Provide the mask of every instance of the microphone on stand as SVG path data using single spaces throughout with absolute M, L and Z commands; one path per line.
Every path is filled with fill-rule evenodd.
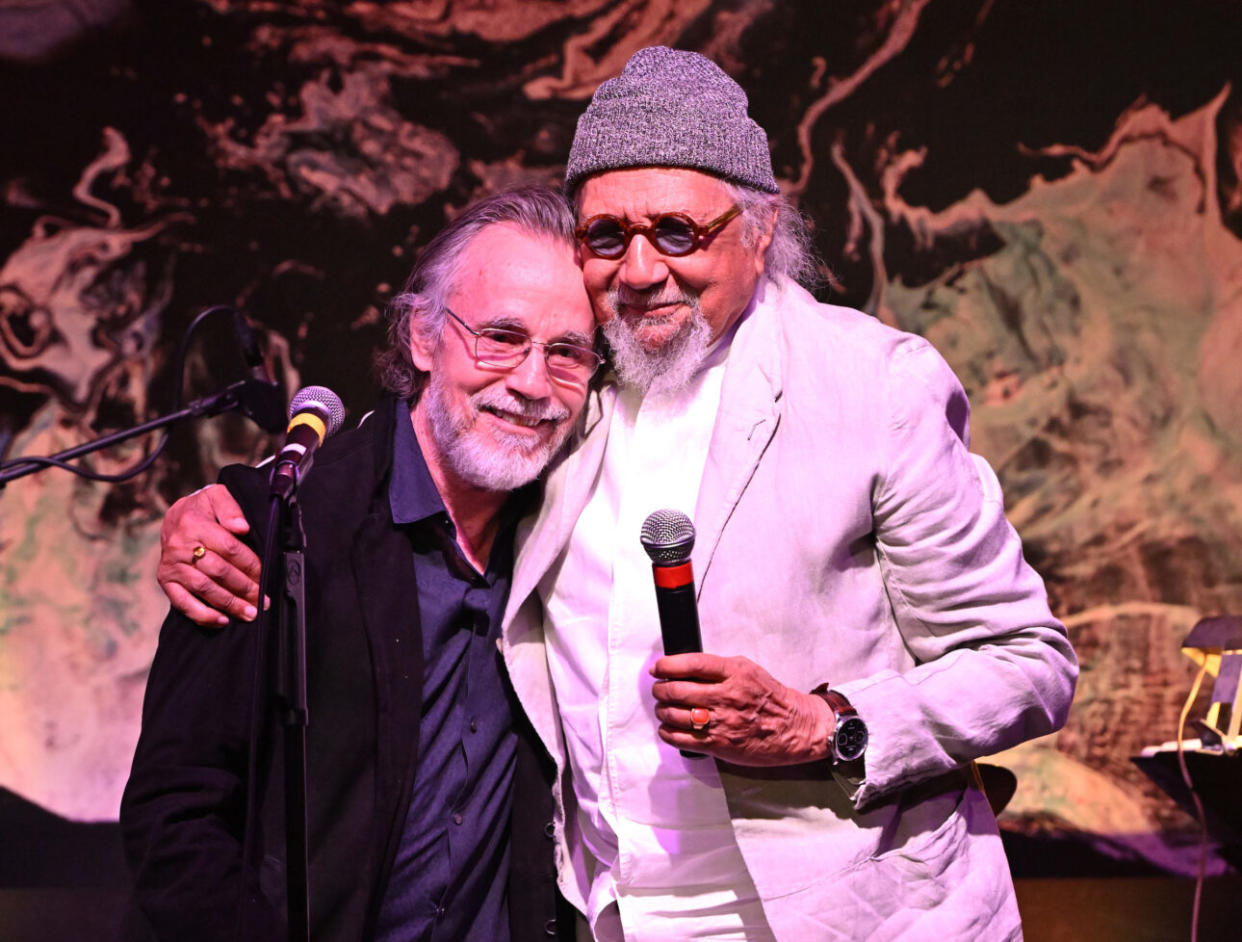
M 702 648 L 692 565 L 690 559 L 695 540 L 695 529 L 688 516 L 679 511 L 666 509 L 656 511 L 649 515 L 642 525 L 640 539 L 645 551 L 651 560 L 663 646 L 666 655 L 701 652 Z M 685 758 L 702 758 L 703 754 L 679 749 Z
M 333 391 L 321 386 L 307 386 L 297 392 L 289 406 L 289 422 L 284 446 L 276 457 L 271 477 L 271 495 L 287 501 L 296 490 L 301 479 L 310 469 L 315 453 L 324 440 L 340 428 L 344 417 L 344 408 L 340 399 Z
M 297 392 L 290 403 L 286 443 L 276 457 L 270 482 L 269 523 L 263 557 L 264 596 L 272 598 L 272 608 L 261 616 L 261 625 L 268 638 L 274 624 L 276 664 L 273 692 L 281 713 L 284 730 L 285 878 L 288 939 L 309 942 L 310 897 L 309 888 L 307 745 L 308 706 L 305 535 L 302 527 L 301 506 L 293 498 L 301 479 L 309 472 L 315 453 L 326 438 L 340 429 L 345 413 L 339 396 L 323 386 L 307 386 Z M 261 710 L 253 713 L 250 744 L 251 756 L 257 755 Z M 253 810 L 256 800 L 253 788 L 247 795 L 247 806 Z M 248 820 L 246 848 L 253 838 Z

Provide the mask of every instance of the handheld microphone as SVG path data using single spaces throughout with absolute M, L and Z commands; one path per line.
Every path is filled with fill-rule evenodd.
M 344 417 L 344 408 L 340 399 L 333 391 L 321 386 L 308 386 L 298 391 L 289 405 L 289 421 L 285 444 L 276 458 L 271 478 L 271 494 L 286 501 L 293 495 L 302 477 L 310 470 L 315 452 L 325 439 L 340 428 Z
M 258 334 L 251 326 L 243 313 L 233 308 L 232 313 L 234 333 L 246 364 L 248 375 L 238 386 L 237 393 L 238 408 L 264 430 L 274 433 L 280 431 L 285 419 L 283 389 L 271 376 L 262 353 Z
M 690 558 L 695 539 L 695 529 L 688 516 L 678 510 L 657 510 L 649 515 L 642 525 L 640 539 L 645 551 L 651 560 L 663 646 L 666 655 L 698 652 L 702 650 L 693 572 Z M 685 758 L 703 758 L 702 754 L 680 749 Z

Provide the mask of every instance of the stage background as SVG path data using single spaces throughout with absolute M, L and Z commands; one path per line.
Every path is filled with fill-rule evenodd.
M 413 0 L 401 3 L 32 0 L 0 3 L 0 447 L 4 458 L 55 452 L 170 409 L 172 358 L 190 319 L 209 304 L 237 304 L 268 330 L 274 365 L 292 388 L 314 381 L 338 390 L 356 420 L 374 397 L 369 358 L 383 340 L 382 310 L 427 238 L 471 200 L 519 180 L 559 181 L 576 117 L 599 82 L 617 73 L 633 50 L 656 42 L 700 51 L 716 60 L 749 91 L 753 116 L 768 130 L 781 187 L 810 216 L 831 287 L 823 295 L 930 338 L 962 378 L 973 402 L 973 447 L 998 468 L 1010 515 L 1074 640 L 1083 668 L 1074 710 L 1064 731 L 996 758 L 1018 775 L 1018 791 L 1001 819 L 1020 871 L 1193 872 L 1194 824 L 1129 761 L 1141 747 L 1171 739 L 1194 672 L 1178 646 L 1199 617 L 1242 611 L 1242 6 L 1209 0 L 1050 0 L 1046 2 L 826 0 Z M 213 479 L 220 465 L 266 454 L 272 442 L 242 418 L 218 418 L 180 427 L 155 470 L 126 485 L 90 484 L 57 469 L 11 483 L 0 495 L 0 787 L 67 820 L 113 822 L 137 732 L 143 688 L 165 602 L 153 581 L 160 515 L 174 498 Z M 223 320 L 196 346 L 187 396 L 209 393 L 242 373 Z M 144 453 L 139 444 L 93 463 L 115 472 Z

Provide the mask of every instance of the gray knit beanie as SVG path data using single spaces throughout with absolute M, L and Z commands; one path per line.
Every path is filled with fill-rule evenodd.
M 609 170 L 640 167 L 674 167 L 698 170 L 772 193 L 780 192 L 773 174 L 766 133 L 747 115 L 748 99 L 741 87 L 713 62 L 697 53 L 656 46 L 640 50 L 630 58 L 619 77 L 601 83 L 578 123 L 566 170 L 566 188 L 571 191 L 587 176 Z

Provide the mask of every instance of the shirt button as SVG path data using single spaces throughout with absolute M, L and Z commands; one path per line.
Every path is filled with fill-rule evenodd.
M 469 727 L 471 732 L 475 734 L 478 730 L 478 720 L 474 718 L 470 719 Z
M 553 821 L 550 821 L 545 824 L 544 832 L 546 837 L 550 839 L 555 836 L 555 825 Z
M 455 813 L 453 816 L 453 822 L 457 825 L 461 825 L 463 822 L 463 816 L 459 813 Z
M 554 918 L 546 921 L 545 926 L 545 935 L 550 936 L 557 936 L 557 920 Z

